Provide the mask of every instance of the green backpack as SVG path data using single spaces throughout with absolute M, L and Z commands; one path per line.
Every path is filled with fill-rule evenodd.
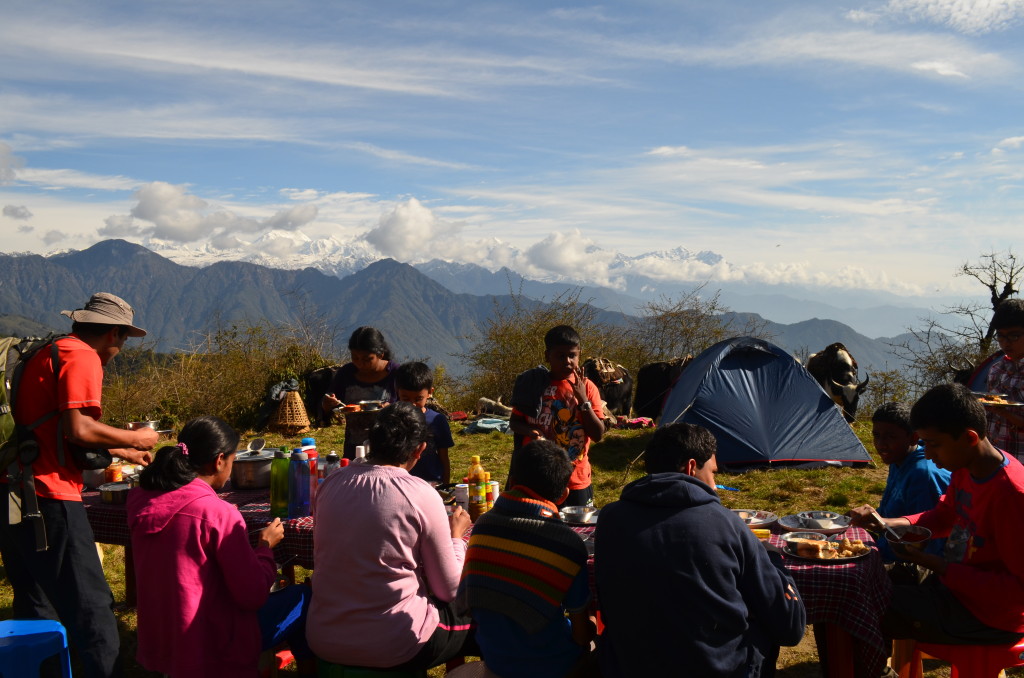
M 17 425 L 14 416 L 14 407 L 22 373 L 27 362 L 40 350 L 48 347 L 56 354 L 56 339 L 66 335 L 52 334 L 46 337 L 0 337 L 0 473 L 7 475 L 7 507 L 9 524 L 15 524 L 23 519 L 35 523 L 38 550 L 46 550 L 45 534 L 35 498 L 34 477 L 30 468 L 40 451 L 33 432 L 39 425 L 59 414 L 56 410 L 27 425 Z

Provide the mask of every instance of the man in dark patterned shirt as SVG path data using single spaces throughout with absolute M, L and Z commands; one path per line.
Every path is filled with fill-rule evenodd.
M 989 392 L 1005 395 L 1010 401 L 1024 402 L 1024 300 L 1015 298 L 1003 301 L 994 312 L 991 324 L 996 331 L 995 336 L 1004 355 L 1001 359 L 994 362 L 988 376 L 987 387 Z M 1000 406 L 986 406 L 988 417 L 988 437 L 994 446 L 1024 461 L 1024 415 L 1019 408 Z

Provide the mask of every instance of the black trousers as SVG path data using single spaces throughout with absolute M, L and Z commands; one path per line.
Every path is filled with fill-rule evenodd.
M 0 555 L 14 592 L 14 617 L 21 619 L 51 619 L 60 621 L 67 630 L 70 644 L 76 649 L 86 678 L 108 678 L 122 676 L 119 655 L 120 643 L 116 619 L 112 610 L 113 598 L 96 551 L 93 534 L 82 503 L 39 498 L 40 511 L 45 523 L 49 548 L 45 551 L 36 551 L 34 532 L 27 524 L 8 525 L 6 513 L 0 517 Z

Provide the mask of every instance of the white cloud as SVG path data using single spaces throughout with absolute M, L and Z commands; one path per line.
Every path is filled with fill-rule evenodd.
M 32 233 L 35 229 L 35 227 L 30 225 L 19 225 L 17 231 L 22 234 L 27 234 Z
M 316 199 L 320 196 L 319 191 L 312 189 L 283 188 L 279 191 L 282 196 L 290 200 L 297 201 L 311 201 Z
M 141 235 L 142 231 L 141 227 L 135 223 L 131 215 L 111 215 L 104 220 L 105 225 L 97 230 L 100 236 L 113 238 L 134 237 Z
M 904 15 L 914 21 L 925 21 L 944 25 L 961 32 L 973 35 L 1005 30 L 1018 24 L 1024 19 L 1024 0 L 889 0 L 887 10 L 892 13 Z
M 67 234 L 58 230 L 51 230 L 42 235 L 42 240 L 46 245 L 50 246 L 61 243 L 67 239 Z
M 515 260 L 515 268 L 528 278 L 540 274 L 544 277 L 552 275 L 567 277 L 571 279 L 592 281 L 606 285 L 611 283 L 608 273 L 609 266 L 615 257 L 613 252 L 599 249 L 595 242 L 583 236 L 581 230 L 573 229 L 569 231 L 553 233 L 541 241 L 532 245 Z
M 21 157 L 14 155 L 11 147 L 0 140 L 0 184 L 4 184 L 13 181 L 16 176 L 16 170 L 20 168 L 24 165 L 24 161 Z
M 377 225 L 364 235 L 365 240 L 385 256 L 404 261 L 413 261 L 429 259 L 431 251 L 435 248 L 446 250 L 449 240 L 454 240 L 461 229 L 461 223 L 441 220 L 428 208 L 415 198 L 411 198 L 397 205 L 390 213 L 381 216 Z
M 27 220 L 32 218 L 33 214 L 28 208 L 23 205 L 4 205 L 2 212 L 3 216 L 17 220 Z
M 318 209 L 314 204 L 302 204 L 278 212 L 260 226 L 273 229 L 296 230 L 309 223 L 317 217 Z
M 1002 149 L 1019 149 L 1024 143 L 1024 136 L 1016 136 L 1003 139 L 996 144 L 996 147 Z
M 58 169 L 26 168 L 18 171 L 18 183 L 31 184 L 46 189 L 56 190 L 69 189 L 79 189 L 117 191 L 127 191 L 136 189 L 142 182 L 123 176 L 108 176 L 91 174 L 69 169 Z

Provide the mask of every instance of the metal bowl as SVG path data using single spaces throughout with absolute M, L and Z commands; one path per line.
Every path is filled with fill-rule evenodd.
M 830 511 L 806 511 L 797 514 L 803 527 L 811 529 L 821 529 L 825 530 L 840 529 L 844 529 L 849 526 L 850 518 L 841 514 Z
M 561 509 L 560 514 L 565 522 L 569 523 L 588 524 L 592 524 L 599 509 L 592 506 L 569 506 Z
M 778 516 L 772 512 L 749 509 L 731 509 L 731 511 L 752 528 L 769 528 L 778 521 Z
M 155 430 L 160 422 L 153 420 L 144 421 L 129 422 L 126 428 L 129 430 L 137 430 L 145 428 L 150 428 Z
M 931 531 L 923 526 L 913 525 L 892 527 L 885 533 L 886 537 L 890 544 L 897 545 L 906 548 L 910 548 L 920 550 L 924 549 L 931 537 Z M 889 532 L 895 533 L 900 539 L 893 539 Z
M 358 403 L 361 411 L 366 412 L 370 412 L 380 410 L 383 406 L 383 402 L 379 400 L 363 400 Z

